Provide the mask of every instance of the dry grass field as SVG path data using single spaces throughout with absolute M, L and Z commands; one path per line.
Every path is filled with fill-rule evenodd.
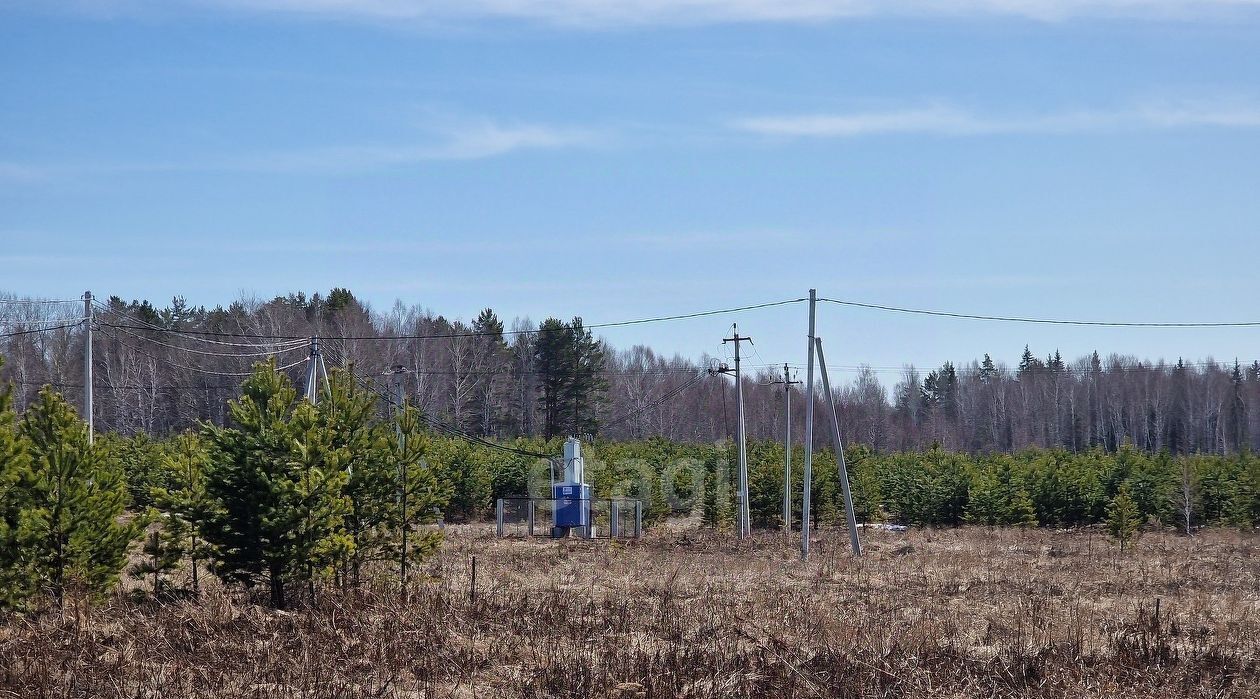
M 405 604 L 385 586 L 351 594 L 324 590 L 317 605 L 289 612 L 269 611 L 223 589 L 207 591 L 200 602 L 155 602 L 121 593 L 111 603 L 88 610 L 7 620 L 0 628 L 0 697 L 752 697 L 1256 697 L 1260 688 L 1260 538 L 1231 531 L 1207 531 L 1192 539 L 1153 532 L 1124 554 L 1098 532 L 984 529 L 866 533 L 867 555 L 858 561 L 847 556 L 844 532 L 822 532 L 807 566 L 778 534 L 763 533 L 746 542 L 693 531 L 659 530 L 638 543 L 496 540 L 488 527 L 456 528 Z M 471 586 L 472 556 L 478 561 L 475 598 Z

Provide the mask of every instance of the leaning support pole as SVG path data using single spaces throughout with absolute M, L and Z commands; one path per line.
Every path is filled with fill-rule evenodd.
M 802 507 L 801 544 L 801 560 L 808 560 L 810 541 L 811 486 L 812 476 L 814 387 L 815 318 L 816 302 L 816 289 L 809 290 L 808 355 L 806 389 L 805 439 L 804 450 Z
M 861 556 L 862 552 L 857 530 L 855 515 L 846 462 L 833 395 L 831 389 L 823 351 L 821 338 L 815 338 L 818 360 L 822 379 L 824 394 L 830 409 L 832 433 L 842 491 L 845 503 L 846 513 L 852 551 L 855 556 Z

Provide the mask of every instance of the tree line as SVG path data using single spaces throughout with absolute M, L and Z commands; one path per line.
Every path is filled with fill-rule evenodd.
M 108 591 L 124 572 L 145 581 L 155 595 L 198 594 L 201 575 L 208 572 L 281 608 L 314 596 L 323 585 L 356 586 L 385 575 L 407 587 L 408 570 L 441 544 L 434 520 L 476 520 L 488 516 L 496 499 L 527 494 L 546 499 L 553 464 L 532 454 L 560 454 L 561 438 L 518 438 L 507 443 L 483 442 L 434 430 L 423 410 L 406 404 L 383 411 L 375 387 L 344 370 L 333 369 L 316 405 L 301 399 L 291 380 L 270 360 L 257 364 L 228 403 L 225 425 L 203 421 L 195 429 L 167 436 L 103 434 L 94 440 L 68 400 L 47 386 L 18 414 L 11 385 L 0 391 L 0 607 L 23 608 Z M 1061 448 L 974 455 L 940 448 L 881 452 L 857 443 L 846 450 L 858 520 L 923 526 L 998 525 L 1071 527 L 1106 522 L 1119 537 L 1131 536 L 1143 523 L 1158 523 L 1185 531 L 1208 525 L 1260 527 L 1260 459 L 1245 450 L 1233 455 L 1176 455 L 1165 449 L 1152 454 L 1126 443 L 1111 452 L 1100 446 L 1076 452 Z M 651 438 L 629 441 L 598 438 L 587 445 L 587 471 L 597 497 L 640 498 L 648 526 L 672 516 L 695 516 L 703 526 L 726 530 L 733 524 L 735 447 L 728 439 L 704 443 Z M 751 516 L 758 528 L 782 527 L 783 444 L 754 438 L 748 448 Z M 815 454 L 810 527 L 841 524 L 844 515 L 834 452 L 824 448 Z M 794 526 L 800 527 L 801 468 L 793 472 Z
M 642 345 L 619 349 L 593 336 L 581 319 L 514 320 L 509 327 L 489 308 L 465 324 L 420 307 L 396 306 L 375 312 L 343 288 L 325 295 L 295 294 L 266 301 L 243 300 L 217 308 L 191 307 L 178 297 L 165 307 L 111 297 L 98 312 L 94 346 L 95 423 L 106 431 L 166 435 L 194 428 L 203 420 L 219 425 L 228 422 L 227 402 L 257 354 L 232 345 L 262 343 L 230 334 L 320 336 L 329 362 L 375 378 L 395 366 L 406 369 L 403 391 L 410 402 L 434 418 L 470 434 L 501 439 L 586 434 L 616 439 L 664 438 L 705 444 L 734 434 L 734 388 L 729 377 L 704 375 L 712 358 L 665 357 Z M 977 453 L 1014 452 L 1033 447 L 1081 452 L 1099 448 L 1113 453 L 1126 443 L 1153 454 L 1165 449 L 1174 454 L 1231 454 L 1260 444 L 1260 362 L 1153 361 L 1096 353 L 1071 361 L 1052 351 L 1043 357 L 1026 347 L 1016 367 L 993 361 L 988 354 L 963 366 L 949 363 L 928 371 L 863 367 L 837 369 L 851 379 L 833 382 L 845 440 L 881 451 L 926 449 L 937 443 L 949 450 Z M 0 352 L 10 359 L 0 378 L 16 383 L 15 402 L 20 411 L 35 401 L 41 385 L 52 385 L 80 406 L 83 387 L 83 328 L 74 326 L 0 339 Z M 776 367 L 750 366 L 744 385 L 749 436 L 767 440 L 781 433 L 783 392 L 766 384 L 781 371 Z M 59 318 L 54 306 L 0 306 L 0 319 L 10 328 L 38 328 Z M 804 400 L 798 385 L 792 402 L 795 439 L 803 439 Z M 280 364 L 303 358 L 301 343 L 281 351 Z M 703 378 L 676 396 L 672 392 L 699 376 Z M 879 377 L 891 370 L 899 375 L 889 383 Z M 302 368 L 287 370 L 296 381 Z M 826 431 L 815 432 L 821 446 Z

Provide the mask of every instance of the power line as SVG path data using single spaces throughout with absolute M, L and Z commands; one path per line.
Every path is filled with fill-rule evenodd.
M 14 331 L 0 334 L 0 338 L 9 338 L 31 334 L 38 333 L 48 332 L 76 327 L 85 319 L 78 319 L 72 322 L 49 327 L 34 328 L 18 331 Z
M 339 341 L 373 341 L 420 340 L 527 335 L 544 332 L 569 330 L 565 327 L 552 330 L 543 328 L 497 332 L 478 331 L 386 336 L 382 335 L 321 335 L 321 339 Z M 803 302 L 804 298 L 785 300 L 683 314 L 583 325 L 586 330 L 631 326 L 643 324 L 689 319 L 761 309 Z M 305 340 L 306 336 L 277 335 L 237 332 L 222 332 L 191 330 L 178 331 L 151 326 L 146 329 L 162 332 L 180 332 L 193 335 L 215 337 L 231 337 L 273 340 Z M 137 328 L 115 324 L 110 327 L 128 327 Z
M 702 382 L 709 374 L 706 372 L 697 374 L 682 384 L 668 391 L 655 401 L 643 406 L 626 412 L 599 425 L 599 429 L 606 429 L 656 408 L 690 388 Z
M 115 328 L 132 337 L 172 349 L 204 356 L 232 358 L 247 358 L 265 356 L 275 356 L 285 353 L 306 348 L 300 344 L 294 344 L 283 349 L 257 352 L 238 353 L 216 352 L 183 347 L 163 342 L 153 338 L 147 337 L 118 326 L 108 325 L 108 327 Z
M 208 370 L 185 365 L 154 355 L 123 340 L 119 336 L 111 334 L 114 340 L 142 355 L 175 368 L 213 376 L 242 377 L 252 376 L 253 372 L 224 372 Z M 309 359 L 305 357 L 300 360 L 287 365 L 277 367 L 275 371 L 283 371 L 300 365 Z
M 423 376 L 529 376 L 541 376 L 547 373 L 539 371 L 519 371 L 512 367 L 505 367 L 501 369 L 460 371 L 450 370 L 413 370 L 408 372 Z M 641 376 L 672 376 L 682 374 L 690 375 L 699 370 L 697 367 L 678 367 L 644 370 L 602 369 L 591 373 L 604 375 L 634 377 Z
M 81 316 L 77 317 L 63 317 L 39 319 L 27 319 L 11 317 L 0 317 L 0 324 L 15 325 L 42 325 L 61 324 L 71 322 L 80 322 L 85 319 Z
M 551 460 L 552 456 L 499 444 L 467 433 L 457 428 L 430 417 L 424 410 L 417 408 L 417 412 L 421 419 L 439 432 L 462 439 L 471 443 L 517 455 Z M 351 376 L 365 388 L 384 399 L 390 408 L 402 408 L 389 394 L 360 376 Z
M 1228 322 L 1123 322 L 1051 319 L 1011 316 L 1000 316 L 905 308 L 886 305 L 825 298 L 819 298 L 820 301 L 846 306 L 902 313 L 961 319 L 1039 324 L 1108 327 L 1190 328 L 1229 327 L 1260 327 L 1260 321 Z
M 829 371 L 855 373 L 866 371 L 874 373 L 903 373 L 908 370 L 923 373 L 934 371 L 939 371 L 941 367 L 920 367 L 909 365 L 898 367 L 864 365 L 843 365 L 827 364 Z M 1003 365 L 995 370 L 994 375 L 1016 376 L 1029 373 L 1041 375 L 1058 373 L 1069 374 L 1079 374 L 1090 370 L 1066 364 L 1060 369 L 1048 366 L 1043 361 L 1040 365 L 1019 369 Z M 1149 364 L 1109 365 L 1103 361 L 1102 370 L 1109 373 L 1136 371 L 1172 372 L 1177 369 L 1177 364 Z M 1180 365 L 1184 368 L 1228 370 L 1232 368 L 1232 363 L 1208 362 L 1184 362 Z M 953 371 L 960 376 L 978 375 L 984 372 L 981 367 L 955 366 Z M 781 365 L 756 365 L 756 368 L 766 369 L 781 368 Z M 790 368 L 799 369 L 806 368 L 801 364 L 789 364 Z M 1250 366 L 1244 363 L 1239 366 Z
M 81 303 L 82 299 L 63 300 L 49 299 L 28 299 L 6 298 L 0 298 L 0 304 L 27 305 L 44 305 L 74 303 Z
M 143 327 L 127 326 L 118 324 L 106 323 L 100 324 L 121 329 L 125 327 L 137 330 L 146 330 L 170 334 L 198 342 L 223 346 L 256 349 L 272 346 L 290 345 L 299 346 L 309 338 L 296 338 L 284 342 L 274 343 L 239 343 L 210 339 L 191 334 L 192 331 L 187 331 L 159 326 L 139 318 L 125 310 L 117 309 L 94 301 L 94 305 L 105 313 L 119 315 L 141 325 Z
M 240 384 L 175 385 L 165 384 L 150 386 L 146 386 L 134 384 L 112 384 L 107 382 L 102 385 L 98 383 L 96 390 L 113 391 L 117 390 L 138 391 L 177 391 L 240 390 Z M 80 389 L 84 388 L 84 384 L 79 382 L 16 380 L 11 379 L 10 382 L 18 386 L 41 386 L 49 385 L 57 388 Z M 5 380 L 0 380 L 1 385 Z

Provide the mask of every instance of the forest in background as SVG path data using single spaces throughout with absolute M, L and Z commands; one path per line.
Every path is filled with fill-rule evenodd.
M 496 438 L 589 434 L 611 439 L 665 438 L 673 441 L 707 443 L 733 435 L 734 392 L 732 379 L 707 373 L 715 358 L 666 357 L 645 346 L 616 348 L 593 336 L 580 319 L 514 320 L 508 325 L 489 308 L 469 323 L 398 303 L 386 311 L 373 311 L 343 288 L 325 295 L 294 294 L 265 301 L 242 300 L 217 308 L 191 307 L 178 297 L 165 307 L 115 297 L 98 304 L 94 342 L 95 422 L 100 431 L 165 435 L 189 429 L 202 420 L 224 424 L 227 404 L 259 355 L 276 350 L 281 367 L 303 359 L 307 350 L 304 341 L 258 339 L 319 337 L 329 366 L 345 366 L 383 386 L 383 373 L 398 365 L 406 369 L 403 391 L 409 402 L 440 421 L 473 435 Z M 963 366 L 949 364 L 928 370 L 905 366 L 892 386 L 882 383 L 875 368 L 860 367 L 834 383 L 844 440 L 882 451 L 939 447 L 972 453 L 1011 452 L 1036 447 L 1078 452 L 1097 447 L 1114 452 L 1126 443 L 1148 452 L 1227 454 L 1260 447 L 1260 382 L 1260 362 L 1180 361 L 1169 363 L 1097 353 L 1071 361 L 1050 350 L 1044 358 L 1027 347 L 1016 367 L 993 362 L 987 354 Z M 8 358 L 0 379 L 15 383 L 14 403 L 20 413 L 47 384 L 81 405 L 83 379 L 82 303 L 0 303 L 0 327 L 19 334 L 0 339 L 0 354 Z M 781 377 L 782 367 L 745 363 L 744 389 L 749 437 L 760 439 L 782 438 L 783 389 L 768 382 Z M 797 385 L 792 403 L 796 440 L 803 439 L 804 394 Z M 302 365 L 286 371 L 300 382 Z
M 295 598 L 314 601 L 320 589 L 347 589 L 393 577 L 406 593 L 409 569 L 437 551 L 442 534 L 428 525 L 439 519 L 476 520 L 489 514 L 495 499 L 529 494 L 545 499 L 561 438 L 519 438 L 507 444 L 435 430 L 422 411 L 405 404 L 383 417 L 376 408 L 381 396 L 345 370 L 333 368 L 323 397 L 312 405 L 270 359 L 258 363 L 228 405 L 228 425 L 203 422 L 197 429 L 165 438 L 111 433 L 96 440 L 65 398 L 47 386 L 20 416 L 13 407 L 11 388 L 0 389 L 0 608 L 33 608 L 104 595 L 124 572 L 150 582 L 153 595 L 199 595 L 199 576 L 211 571 L 225 583 L 265 593 L 271 607 L 287 607 Z M 970 455 L 934 447 L 925 451 L 878 453 L 861 444 L 846 449 L 857 519 L 864 523 L 889 521 L 917 526 L 997 525 L 1071 527 L 1103 523 L 1123 547 L 1149 525 L 1172 526 L 1188 535 L 1204 525 L 1229 525 L 1250 531 L 1260 524 L 1260 459 L 1245 450 L 1235 455 L 1150 455 L 1125 443 L 1116 452 L 1027 449 L 1014 454 Z M 649 528 L 673 516 L 698 517 L 701 527 L 730 531 L 734 521 L 735 446 L 727 439 L 710 445 L 653 438 L 633 441 L 595 440 L 587 451 L 589 479 L 598 498 L 628 496 L 643 501 L 643 521 Z M 760 528 L 783 527 L 784 447 L 774 440 L 753 440 L 749 446 L 749 499 L 752 522 Z M 840 525 L 844 508 L 835 453 L 825 449 L 815 455 L 810 527 Z M 800 528 L 802 476 L 799 468 L 792 473 L 794 526 Z
M 488 308 L 469 325 L 401 307 L 377 316 L 340 288 L 324 298 L 296 296 L 208 311 L 176 302 L 164 309 L 112 299 L 93 312 L 94 431 L 79 416 L 85 330 L 72 311 L 53 304 L 9 303 L 28 316 L 8 319 L 0 383 L 0 607 L 21 608 L 106 593 L 124 572 L 149 581 L 153 594 L 197 594 L 199 573 L 266 594 L 275 608 L 395 574 L 406 589 L 408 567 L 432 555 L 441 539 L 432 522 L 484 520 L 499 497 L 546 497 L 564 435 L 582 434 L 594 496 L 639 499 L 648 528 L 671 517 L 694 517 L 702 527 L 729 531 L 734 521 L 736 448 L 729 435 L 734 404 L 729 378 L 710 369 L 710 360 L 662 359 L 643 346 L 620 351 L 595 337 L 581 320 L 516 321 L 512 331 Z M 1095 356 L 1069 366 L 1057 353 L 1041 361 L 1028 350 L 1013 371 L 985 359 L 961 370 L 947 364 L 922 376 L 913 368 L 888 392 L 866 371 L 837 391 L 857 519 L 922 526 L 990 525 L 1071 527 L 1104 523 L 1123 546 L 1147 526 L 1162 525 L 1190 534 L 1201 526 L 1260 526 L 1260 459 L 1253 455 L 1250 412 L 1258 382 L 1256 366 L 1179 363 L 1170 367 Z M 752 523 L 762 529 L 783 527 L 782 395 L 768 366 L 747 379 L 749 501 Z M 843 505 L 835 451 L 820 439 L 811 484 L 810 527 L 841 525 Z M 314 402 L 301 392 L 310 336 L 317 336 L 330 372 L 317 376 Z M 801 468 L 792 472 L 793 527 L 801 527 Z

